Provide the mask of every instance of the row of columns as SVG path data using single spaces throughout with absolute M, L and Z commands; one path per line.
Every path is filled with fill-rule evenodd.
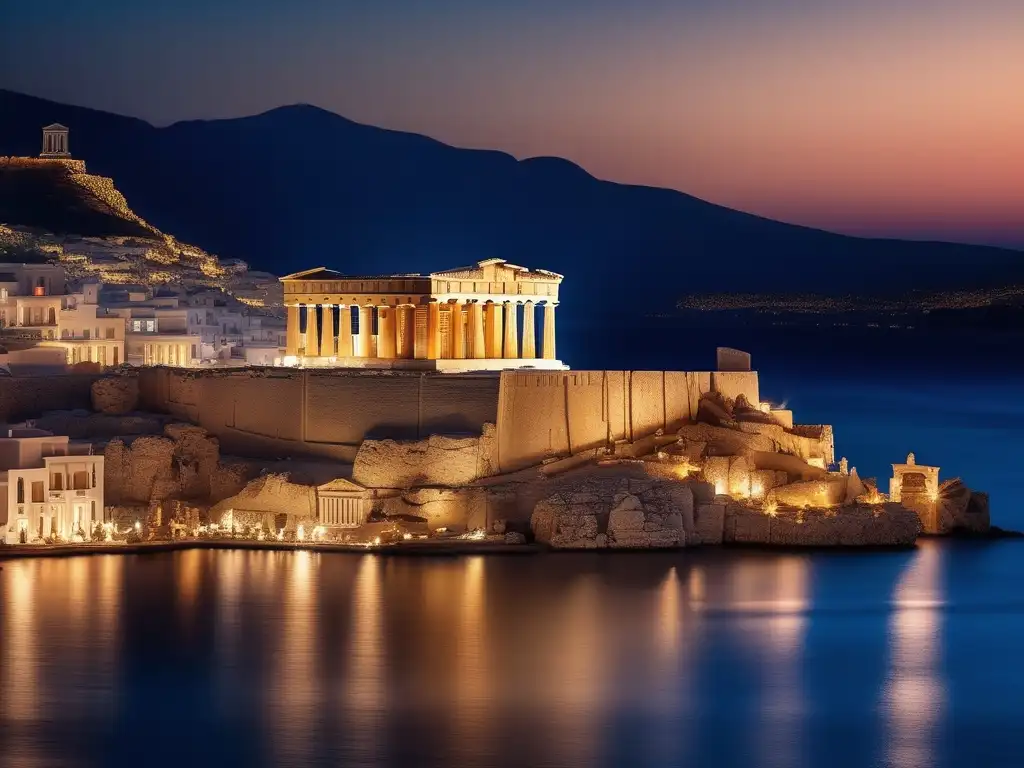
M 185 343 L 155 342 L 145 344 L 143 352 L 144 365 L 163 365 L 185 367 L 190 365 L 192 359 L 190 345 Z
M 537 359 L 535 312 L 536 303 L 525 301 L 521 345 L 518 325 L 518 303 L 471 302 L 431 303 L 427 305 L 375 306 L 358 306 L 358 332 L 352 333 L 351 306 L 327 304 L 288 305 L 287 310 L 286 356 L 297 357 L 301 353 L 308 357 L 356 357 L 390 359 Z M 555 342 L 555 303 L 548 302 L 543 305 L 545 313 L 541 349 L 541 359 L 556 359 Z M 336 306 L 340 309 L 338 335 L 334 337 L 334 315 Z M 377 316 L 377 333 L 373 334 L 374 310 Z M 302 334 L 301 323 L 304 313 L 306 329 Z

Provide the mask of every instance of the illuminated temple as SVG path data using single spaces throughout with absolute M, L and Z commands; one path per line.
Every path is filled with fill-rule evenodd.
M 284 365 L 311 367 L 379 367 L 461 371 L 521 368 L 564 369 L 555 349 L 555 312 L 562 275 L 544 270 L 533 270 L 489 258 L 472 266 L 422 275 L 347 276 L 323 266 L 281 277 L 288 316 Z

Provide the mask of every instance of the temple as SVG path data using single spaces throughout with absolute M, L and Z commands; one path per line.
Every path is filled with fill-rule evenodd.
M 488 259 L 471 266 L 422 275 L 349 276 L 321 267 L 281 277 L 287 314 L 286 346 L 283 365 L 307 367 L 342 367 L 428 369 L 447 371 L 497 370 L 513 368 L 564 369 L 555 349 L 555 312 L 562 275 L 544 270 L 532 270 L 497 259 Z M 544 310 L 538 319 L 538 306 Z

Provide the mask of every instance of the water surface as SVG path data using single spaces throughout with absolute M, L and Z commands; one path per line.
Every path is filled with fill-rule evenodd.
M 1024 545 L 1009 541 L 985 545 L 926 542 L 913 552 L 792 554 L 712 550 L 613 556 L 590 554 L 523 557 L 392 558 L 370 555 L 217 551 L 6 562 L 0 576 L 0 766 L 179 766 L 193 763 L 228 766 L 708 766 L 947 766 L 1020 764 L 1019 720 L 1024 708 L 1024 672 L 1018 660 L 1024 643 Z

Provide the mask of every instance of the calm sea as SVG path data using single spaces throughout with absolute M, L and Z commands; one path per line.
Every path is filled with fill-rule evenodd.
M 1024 716 L 1024 542 L 928 542 L 913 551 L 805 554 L 716 550 L 610 556 L 583 554 L 524 557 L 406 558 L 303 553 L 217 552 L 5 562 L 0 573 L 0 768 L 112 766 L 691 766 L 1024 766 L 1020 725 Z M 838 451 L 868 476 L 888 477 L 888 465 L 910 452 L 992 494 L 994 522 L 1023 529 L 1021 369 L 1010 341 L 999 339 L 809 329 L 779 333 L 739 327 L 715 331 L 660 327 L 647 333 L 564 334 L 562 353 L 575 367 L 710 369 L 716 343 L 752 350 L 765 398 L 792 406 L 801 422 L 835 424 Z
M 42 766 L 788 766 L 1018 766 L 1024 761 L 1019 731 L 1024 705 L 1024 595 L 1024 544 L 1008 541 L 985 545 L 927 541 L 915 551 L 853 554 L 711 551 L 608 556 L 586 554 L 522 557 L 392 558 L 370 555 L 197 551 L 151 556 L 106 556 L 4 563 L 0 581 L 0 767 Z

